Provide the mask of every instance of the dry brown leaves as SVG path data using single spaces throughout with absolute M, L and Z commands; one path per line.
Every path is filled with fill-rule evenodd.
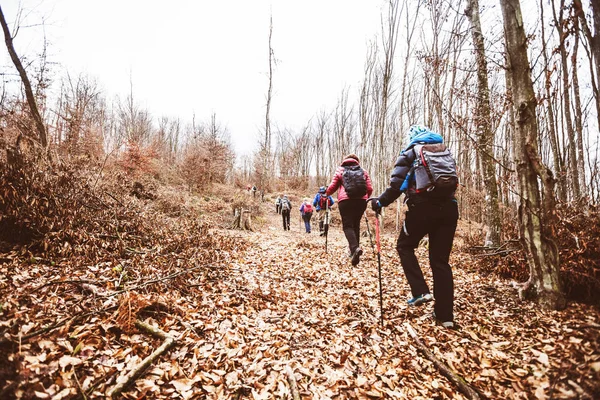
M 125 394 L 125 398 L 290 398 L 286 367 L 292 367 L 302 398 L 369 398 L 460 399 L 464 398 L 417 350 L 402 325 L 407 319 L 434 353 L 489 398 L 592 398 L 600 396 L 600 345 L 598 337 L 599 312 L 588 306 L 573 304 L 564 312 L 545 312 L 517 300 L 516 289 L 507 281 L 474 273 L 471 265 L 478 260 L 458 250 L 453 255 L 456 296 L 456 317 L 460 330 L 445 330 L 433 323 L 430 304 L 412 311 L 405 303 L 409 291 L 396 256 L 394 232 L 383 235 L 384 327 L 380 326 L 376 258 L 364 237 L 365 254 L 357 268 L 350 265 L 340 227 L 331 227 L 328 254 L 324 253 L 324 239 L 315 234 L 305 234 L 295 214 L 292 218 L 292 231 L 284 232 L 271 204 L 264 204 L 264 222 L 256 232 L 237 232 L 211 228 L 197 220 L 205 201 L 201 199 L 179 218 L 169 218 L 155 208 L 156 203 L 123 198 L 151 228 L 137 243 L 92 236 L 78 245 L 88 246 L 79 257 L 38 257 L 17 250 L 1 254 L 0 281 L 3 305 L 0 331 L 5 339 L 0 345 L 0 374 L 6 380 L 0 397 L 39 398 L 102 398 L 116 382 L 161 344 L 158 340 L 130 328 L 134 318 L 145 320 L 178 339 L 176 346 L 143 374 Z M 426 248 L 417 250 L 430 283 Z M 27 337 L 45 326 L 55 326 L 46 332 Z M 90 248 L 100 254 L 90 258 Z M 226 217 L 210 216 L 209 222 Z M 220 211 L 229 215 L 225 205 Z

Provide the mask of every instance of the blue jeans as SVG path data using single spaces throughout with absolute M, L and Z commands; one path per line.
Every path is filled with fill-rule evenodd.
M 305 213 L 302 217 L 303 221 L 304 221 L 306 233 L 310 233 L 311 232 L 311 228 L 310 221 L 312 217 L 312 213 Z

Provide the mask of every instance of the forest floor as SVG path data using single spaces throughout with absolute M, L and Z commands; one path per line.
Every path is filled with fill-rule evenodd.
M 358 267 L 350 266 L 345 239 L 338 223 L 331 227 L 327 251 L 314 222 L 312 234 L 305 234 L 294 207 L 291 231 L 285 232 L 270 203 L 262 203 L 252 232 L 227 229 L 227 208 L 208 209 L 209 227 L 152 213 L 155 236 L 142 240 L 133 235 L 125 245 L 126 236 L 96 235 L 96 241 L 83 241 L 87 255 L 58 258 L 35 257 L 19 248 L 5 249 L 0 255 L 0 334 L 0 398 L 103 398 L 164 341 L 136 328 L 136 321 L 143 321 L 175 338 L 175 344 L 144 370 L 123 393 L 124 398 L 207 398 L 254 399 L 291 398 L 295 387 L 301 398 L 328 399 L 362 398 L 459 399 L 467 398 L 418 349 L 406 326 L 408 322 L 432 353 L 489 399 L 600 399 L 600 311 L 594 307 L 573 302 L 562 312 L 542 311 L 533 303 L 519 301 L 515 283 L 478 271 L 478 258 L 468 252 L 463 239 L 468 227 L 461 222 L 451 259 L 455 281 L 455 313 L 458 329 L 450 330 L 434 324 L 432 302 L 416 309 L 406 306 L 409 290 L 395 251 L 396 232 L 386 228 L 382 236 L 383 327 L 380 318 L 377 259 L 367 236 L 360 239 L 365 252 Z M 417 250 L 428 283 L 432 283 L 425 245 Z M 90 257 L 91 245 L 99 256 Z

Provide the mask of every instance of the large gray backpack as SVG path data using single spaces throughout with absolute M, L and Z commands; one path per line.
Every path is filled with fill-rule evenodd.
M 453 195 L 458 186 L 458 178 L 456 170 L 456 163 L 449 149 L 442 143 L 436 144 L 414 145 L 415 156 L 414 169 L 416 188 L 417 193 L 426 193 L 436 197 L 444 197 Z

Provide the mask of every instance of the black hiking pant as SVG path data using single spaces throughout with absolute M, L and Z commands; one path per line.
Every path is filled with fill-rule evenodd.
M 360 225 L 362 216 L 366 208 L 367 204 L 366 200 L 362 199 L 347 199 L 339 202 L 339 209 L 342 221 L 343 230 L 349 245 L 350 253 L 352 255 L 356 248 L 359 247 L 360 235 Z
M 449 258 L 453 243 L 458 217 L 458 208 L 456 200 L 452 199 L 439 200 L 414 203 L 408 202 L 408 207 L 401 232 L 397 242 L 397 249 L 403 269 L 414 297 L 430 292 L 415 254 L 415 250 L 418 246 L 420 241 L 425 235 L 429 235 L 429 260 L 433 276 L 435 304 L 434 309 L 437 319 L 444 321 L 453 321 L 453 310 L 454 292 L 452 271 L 449 262 Z
M 282 217 L 283 225 L 284 230 L 290 230 L 290 210 L 282 210 L 281 213 Z

